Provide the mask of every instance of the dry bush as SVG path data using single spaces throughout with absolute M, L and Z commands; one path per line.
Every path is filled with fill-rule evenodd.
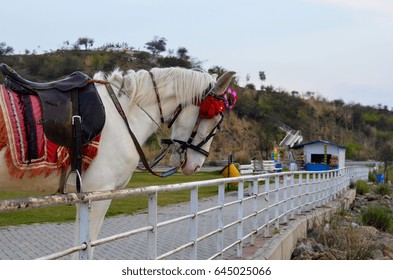
M 257 144 L 257 138 L 255 134 L 254 127 L 252 123 L 243 119 L 238 118 L 234 112 L 226 112 L 224 122 L 223 120 L 221 131 L 216 134 L 214 138 L 212 143 L 211 152 L 209 156 L 209 160 L 224 159 L 228 158 L 227 157 L 229 153 L 236 154 L 240 152 L 246 154 L 248 159 L 248 163 L 250 162 L 250 158 L 252 151 L 255 151 Z M 242 160 L 245 157 L 241 156 Z
M 314 230 L 315 239 L 324 245 L 329 248 L 329 252 L 333 255 L 335 259 L 342 260 L 366 260 L 371 258 L 373 250 L 376 248 L 376 244 L 372 239 L 372 234 L 367 231 L 365 227 L 352 226 L 350 221 L 345 225 L 341 222 L 339 222 L 338 215 L 340 214 L 335 214 L 328 223 L 318 226 Z
M 239 151 L 234 154 L 234 160 L 239 163 L 242 164 L 249 164 L 251 160 L 249 152 L 242 150 L 244 151 Z

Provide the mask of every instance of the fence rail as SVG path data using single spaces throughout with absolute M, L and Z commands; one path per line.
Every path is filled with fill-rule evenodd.
M 132 237 L 144 233 L 147 237 L 146 259 L 169 259 L 178 253 L 187 251 L 189 259 L 201 259 L 198 248 L 205 240 L 214 240 L 214 245 L 207 259 L 224 258 L 226 253 L 235 251 L 237 256 L 242 256 L 242 248 L 246 241 L 253 244 L 257 235 L 270 236 L 274 230 L 279 230 L 282 224 L 302 213 L 319 207 L 333 200 L 349 187 L 351 181 L 361 180 L 368 180 L 368 167 L 355 166 L 336 170 L 317 172 L 288 172 L 263 174 L 185 183 L 160 186 L 153 186 L 121 190 L 100 192 L 44 196 L 0 201 L 0 212 L 17 211 L 21 209 L 29 209 L 62 205 L 67 204 L 79 204 L 81 236 L 79 245 L 39 258 L 43 259 L 56 259 L 80 251 L 79 259 L 90 259 L 91 248 L 127 237 Z M 145 196 L 148 200 L 147 220 L 145 226 L 115 235 L 89 242 L 88 235 L 89 204 L 94 201 L 128 197 Z M 157 216 L 158 212 L 157 197 L 159 193 L 179 191 L 180 190 L 190 190 L 189 213 L 169 220 L 158 221 Z M 188 231 L 188 241 L 164 252 L 158 251 L 159 239 L 158 230 L 172 225 L 185 227 Z M 217 199 L 215 205 L 199 210 L 198 195 L 198 189 L 212 186 L 217 186 Z M 205 232 L 199 231 L 198 220 L 207 216 L 215 220 L 215 225 Z M 237 183 L 237 193 L 226 191 L 226 184 Z

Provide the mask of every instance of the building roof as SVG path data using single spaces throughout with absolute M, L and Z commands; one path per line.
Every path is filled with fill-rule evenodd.
M 347 149 L 347 147 L 336 144 L 325 140 L 317 140 L 313 141 L 305 143 L 300 144 L 293 147 L 291 148 L 293 149 L 297 149 L 304 148 L 304 146 L 310 145 L 314 144 L 319 143 L 327 144 L 339 147 L 340 148 Z

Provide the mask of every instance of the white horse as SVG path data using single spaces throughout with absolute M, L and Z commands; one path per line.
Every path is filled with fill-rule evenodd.
M 216 81 L 216 75 L 211 75 L 200 71 L 177 68 L 154 68 L 150 72 L 143 70 L 137 72 L 130 70 L 126 73 L 116 70 L 106 77 L 101 71 L 94 76 L 94 80 L 107 80 L 116 95 L 127 118 L 129 126 L 141 145 L 158 129 L 158 125 L 162 125 L 162 119 L 166 122 L 173 120 L 171 138 L 182 144 L 171 156 L 171 165 L 178 166 L 184 174 L 190 175 L 197 171 L 203 164 L 210 146 L 213 135 L 222 116 L 218 115 L 210 119 L 199 118 L 199 110 L 201 102 L 206 96 L 218 96 L 224 93 L 231 81 L 235 72 L 227 72 Z M 105 108 L 106 120 L 102 132 L 97 155 L 88 168 L 82 175 L 83 192 L 107 191 L 124 188 L 130 180 L 133 172 L 137 167 L 140 158 L 126 125 L 116 108 L 105 85 L 96 82 L 96 88 Z M 55 193 L 62 189 L 59 173 L 55 172 L 46 177 L 42 175 L 30 178 L 26 175 L 21 178 L 15 178 L 10 175 L 5 160 L 5 152 L 7 147 L 0 150 L 0 189 L 15 191 L 19 190 L 30 192 Z M 96 240 L 111 200 L 92 202 L 91 206 L 90 227 L 90 241 Z M 188 146 L 182 145 L 188 141 L 194 129 L 196 132 L 194 138 Z M 174 120 L 174 114 L 179 105 L 183 108 Z M 79 236 L 79 224 L 77 219 L 76 224 L 75 236 Z M 185 163 L 181 158 L 185 157 Z

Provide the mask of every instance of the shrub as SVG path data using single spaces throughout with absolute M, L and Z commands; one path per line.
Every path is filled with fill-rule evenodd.
M 375 242 L 373 241 L 371 237 L 364 234 L 360 227 L 344 226 L 341 221 L 349 213 L 345 211 L 341 211 L 330 218 L 332 219 L 327 223 L 328 227 L 323 223 L 314 230 L 314 236 L 317 241 L 320 242 L 329 248 L 329 252 L 336 260 L 366 260 L 372 258 L 372 253 L 376 246 Z
M 377 178 L 375 173 L 373 172 L 369 172 L 368 177 L 368 181 L 371 182 L 377 182 Z
M 388 185 L 384 184 L 380 184 L 379 186 L 378 184 L 375 190 L 374 189 L 375 193 L 379 194 L 383 196 L 384 195 L 390 195 L 391 193 L 391 191 Z
M 241 164 L 250 164 L 251 158 L 249 153 L 245 151 L 239 151 L 234 154 L 235 161 L 240 163 Z
M 393 228 L 393 219 L 391 214 L 389 214 L 387 208 L 379 206 L 371 206 L 366 209 L 368 210 L 363 211 L 361 217 L 363 224 L 370 226 L 372 226 L 382 231 L 391 231 Z
M 362 195 L 363 195 L 369 192 L 370 190 L 370 188 L 366 181 L 360 180 L 356 182 L 356 193 Z

